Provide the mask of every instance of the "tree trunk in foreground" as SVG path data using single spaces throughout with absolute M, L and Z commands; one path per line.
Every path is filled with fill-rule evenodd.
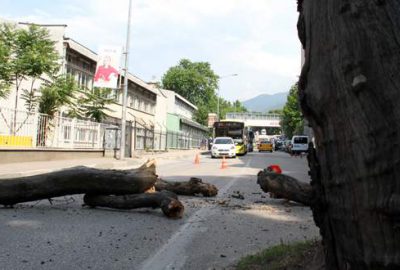
M 160 208 L 167 217 L 174 218 L 181 218 L 183 215 L 184 207 L 175 194 L 171 192 L 167 191 L 163 191 L 159 192 L 151 193 L 136 194 L 116 196 L 112 195 L 93 195 L 85 194 L 84 199 L 84 204 L 93 207 L 104 207 L 120 209 L 133 209 L 147 207 Z
M 264 192 L 268 192 L 276 198 L 283 198 L 297 202 L 303 204 L 307 206 L 311 206 L 314 202 L 314 196 L 312 188 L 309 183 L 303 183 L 299 181 L 292 177 L 283 174 L 279 174 L 271 172 L 265 170 L 259 172 L 257 182 L 261 188 Z
M 39 175 L 8 179 L 2 179 L 0 182 L 0 204 L 5 205 L 13 205 L 19 203 L 67 195 L 87 193 L 94 195 L 125 194 L 141 193 L 153 186 L 157 179 L 154 161 L 149 161 L 137 169 L 131 170 L 102 170 L 85 167 L 77 167 Z
M 167 190 L 173 192 L 180 195 L 187 195 L 192 196 L 197 194 L 201 194 L 205 197 L 212 197 L 217 195 L 218 191 L 215 185 L 203 182 L 202 179 L 193 177 L 187 182 L 180 182 L 166 181 L 158 178 L 155 184 L 156 191 Z
M 305 61 L 299 81 L 299 97 L 303 113 L 310 123 L 315 133 L 316 153 L 310 155 L 312 183 L 318 202 L 312 208 L 315 221 L 321 233 L 325 250 L 327 268 L 337 270 L 354 269 L 400 269 L 400 0 L 324 0 L 298 0 L 300 13 L 298 25 L 299 37 L 305 50 Z

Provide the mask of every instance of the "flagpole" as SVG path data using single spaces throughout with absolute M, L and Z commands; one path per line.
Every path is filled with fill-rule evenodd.
M 131 10 L 132 0 L 129 0 L 128 19 L 127 29 L 126 40 L 125 53 L 124 51 L 125 57 L 124 82 L 122 101 L 122 116 L 121 131 L 120 150 L 120 154 L 119 159 L 121 160 L 125 158 L 125 154 L 126 136 L 125 137 L 126 129 L 126 111 L 127 103 L 128 81 L 128 59 L 130 40 L 130 34 L 131 14 Z

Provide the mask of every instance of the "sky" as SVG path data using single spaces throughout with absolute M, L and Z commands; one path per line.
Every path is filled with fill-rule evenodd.
M 297 16 L 295 0 L 132 0 L 132 15 L 129 71 L 145 81 L 159 81 L 168 68 L 177 64 L 181 58 L 186 58 L 195 61 L 209 62 L 213 70 L 221 77 L 219 91 L 221 97 L 232 101 L 238 99 L 243 101 L 261 94 L 271 94 L 288 91 L 297 80 L 300 70 L 300 55 L 301 47 L 296 31 Z M 67 24 L 66 36 L 72 38 L 96 52 L 101 45 L 116 45 L 124 46 L 125 42 L 129 0 L 1 0 L 0 18 L 17 21 L 47 24 Z

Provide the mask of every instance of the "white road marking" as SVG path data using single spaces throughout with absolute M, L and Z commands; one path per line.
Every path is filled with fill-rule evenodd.
M 177 270 L 182 269 L 188 257 L 186 254 L 187 247 L 190 243 L 197 232 L 204 232 L 208 229 L 203 226 L 193 226 L 194 224 L 198 224 L 208 217 L 214 207 L 203 207 L 192 214 L 185 224 L 180 227 L 172 236 L 155 254 L 144 261 L 138 269 L 145 270 Z M 251 160 L 250 157 L 237 175 L 233 177 L 231 181 L 221 188 L 219 190 L 217 198 L 223 197 L 227 192 L 237 181 L 248 167 Z

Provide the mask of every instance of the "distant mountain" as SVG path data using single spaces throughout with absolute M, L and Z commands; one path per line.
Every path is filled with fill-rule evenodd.
M 286 103 L 288 92 L 283 92 L 281 93 L 273 94 L 271 95 L 267 94 L 263 94 L 242 102 L 245 107 L 250 111 L 261 112 L 267 112 L 270 110 L 278 109 L 282 109 Z

